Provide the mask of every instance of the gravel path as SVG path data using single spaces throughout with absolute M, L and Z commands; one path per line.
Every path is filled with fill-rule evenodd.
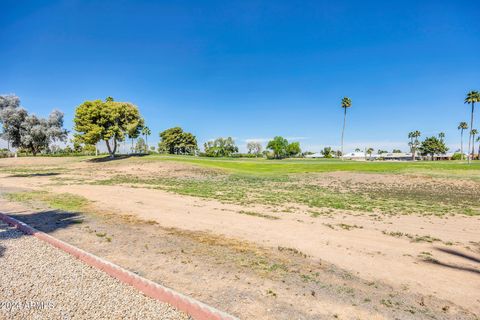
M 85 264 L 71 256 L 51 246 L 32 236 L 28 236 L 0 222 L 0 319 L 7 319 L 176 319 L 189 319 L 186 315 L 176 310 L 168 304 L 158 302 L 143 295 L 132 287 L 121 283 L 108 275 Z

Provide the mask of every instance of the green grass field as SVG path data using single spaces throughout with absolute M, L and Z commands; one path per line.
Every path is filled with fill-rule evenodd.
M 170 161 L 185 162 L 207 167 L 224 169 L 240 173 L 271 174 L 305 173 L 314 172 L 354 171 L 367 172 L 388 172 L 392 173 L 410 171 L 430 171 L 434 172 L 451 171 L 466 171 L 474 173 L 480 172 L 480 161 L 475 161 L 469 165 L 464 161 L 427 161 L 405 162 L 367 161 L 343 161 L 335 159 L 292 159 L 276 160 L 240 158 L 241 159 L 229 158 L 205 158 L 182 156 L 151 155 L 143 158 L 145 161 Z
M 330 160 L 286 160 L 244 159 L 219 159 L 178 156 L 149 156 L 127 159 L 137 163 L 170 161 L 191 164 L 202 167 L 220 169 L 225 174 L 217 175 L 204 174 L 200 177 L 139 176 L 132 174 L 122 174 L 95 182 L 95 184 L 111 185 L 126 184 L 134 186 L 144 186 L 174 192 L 180 194 L 207 198 L 244 205 L 263 204 L 284 207 L 278 210 L 289 212 L 288 206 L 303 205 L 312 208 L 312 215 L 319 215 L 318 209 L 337 209 L 368 212 L 382 212 L 392 214 L 409 214 L 413 213 L 442 215 L 452 213 L 475 215 L 479 213 L 476 203 L 478 196 L 476 190 L 467 190 L 455 184 L 430 184 L 428 177 L 433 176 L 448 178 L 453 182 L 457 180 L 477 180 L 480 176 L 480 163 L 467 164 L 459 162 L 365 162 Z M 425 184 L 406 186 L 395 184 L 395 178 L 390 178 L 390 183 L 348 183 L 344 181 L 333 186 L 318 185 L 314 179 L 322 179 L 321 174 L 336 171 L 359 173 L 375 173 L 384 174 L 426 176 Z

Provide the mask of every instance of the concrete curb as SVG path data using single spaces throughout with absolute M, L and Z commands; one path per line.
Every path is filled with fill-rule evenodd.
M 53 237 L 7 215 L 0 213 L 0 220 L 16 228 L 26 234 L 31 235 L 73 256 L 87 264 L 104 272 L 124 283 L 134 287 L 148 296 L 159 301 L 167 303 L 186 313 L 196 320 L 207 320 L 211 319 L 218 320 L 238 320 L 238 318 L 225 313 L 194 299 L 177 292 L 171 289 L 139 276 L 121 267 L 69 244 Z

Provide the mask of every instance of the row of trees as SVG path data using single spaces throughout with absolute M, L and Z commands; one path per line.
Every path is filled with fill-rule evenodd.
M 419 138 L 421 134 L 419 130 L 409 132 L 408 136 L 409 140 L 409 146 L 412 154 L 412 158 L 415 159 L 417 150 L 418 150 L 424 155 L 431 155 L 433 160 L 433 154 L 439 154 L 446 153 L 448 150 L 444 142 L 445 133 L 440 133 L 438 137 L 432 136 L 433 137 L 428 137 L 420 143 Z M 467 158 L 469 163 L 475 155 L 475 142 L 479 142 L 478 158 L 480 159 L 480 136 L 475 140 L 475 135 L 478 135 L 478 129 L 473 128 L 474 122 L 475 103 L 480 103 L 480 93 L 474 90 L 467 93 L 464 103 L 471 105 L 470 122 L 470 129 L 469 134 Z M 351 98 L 345 97 L 341 101 L 341 106 L 344 111 L 344 118 L 341 136 L 341 154 L 343 154 L 344 136 L 346 121 L 347 109 L 352 106 Z M 461 132 L 461 158 L 462 160 L 464 155 L 463 146 L 463 138 L 464 130 L 468 130 L 469 126 L 466 122 L 462 121 L 458 126 L 458 128 Z
M 470 129 L 471 127 L 469 138 L 468 150 L 468 154 L 467 158 L 469 164 L 474 154 L 475 149 L 474 151 L 475 135 L 479 132 L 473 127 L 474 125 L 474 117 L 475 103 L 476 103 L 480 102 L 480 93 L 477 91 L 471 91 L 469 92 L 468 92 L 464 101 L 465 104 L 470 104 L 471 106 Z M 463 146 L 463 142 L 462 140 L 462 144 Z M 463 150 L 462 153 L 463 155 Z
M 478 130 L 473 127 L 474 119 L 475 103 L 480 102 L 480 93 L 477 91 L 471 91 L 467 93 L 464 103 L 471 105 L 470 122 L 470 126 L 464 121 L 460 122 L 457 128 L 460 132 L 460 154 L 459 158 L 463 160 L 464 158 L 464 131 L 472 128 L 469 132 L 469 136 L 467 154 L 468 163 L 475 157 L 475 141 L 479 142 L 478 157 L 480 160 L 480 137 L 475 138 L 478 134 Z M 435 154 L 445 154 L 448 150 L 444 142 L 445 135 L 443 132 L 439 133 L 438 137 L 428 137 L 421 143 L 418 138 L 422 135 L 419 130 L 409 132 L 408 137 L 410 139 L 409 144 L 413 159 L 415 159 L 417 149 L 421 152 L 422 155 L 431 155 L 432 160 Z
M 63 113 L 57 110 L 53 110 L 47 118 L 41 118 L 28 112 L 25 108 L 21 107 L 20 99 L 14 95 L 8 95 L 4 96 L 0 96 L 0 123 L 2 127 L 1 138 L 7 141 L 8 150 L 13 147 L 21 151 L 29 152 L 35 155 L 41 152 L 48 150 L 53 141 L 65 141 L 68 133 L 63 127 Z
M 144 125 L 144 121 L 135 105 L 127 102 L 116 102 L 110 97 L 103 101 L 99 100 L 87 101 L 77 107 L 74 120 L 76 133 L 74 137 L 76 142 L 90 145 L 105 141 L 109 154 L 113 157 L 117 150 L 118 144 L 128 138 L 132 140 L 132 151 L 148 150 L 148 143 L 144 143 L 143 139 L 138 139 L 135 148 L 133 144 L 133 140 L 144 134 L 146 139 L 152 132 Z M 191 133 L 183 131 L 181 127 L 173 127 L 161 132 L 158 147 L 158 152 L 180 155 L 190 155 L 198 153 L 198 146 L 196 137 Z M 212 157 L 226 157 L 231 156 L 239 151 L 232 137 L 220 138 L 204 143 L 204 155 Z M 274 158 L 283 158 L 300 154 L 301 150 L 298 142 L 289 143 L 284 137 L 276 137 L 267 144 L 267 149 L 271 150 Z M 262 153 L 262 146 L 257 142 L 249 142 L 247 146 L 248 153 L 257 156 Z
M 111 158 L 117 152 L 119 143 L 131 140 L 132 144 L 131 151 L 146 152 L 150 149 L 148 145 L 148 136 L 152 134 L 136 106 L 127 102 L 117 102 L 109 96 L 105 101 L 100 100 L 86 101 L 76 108 L 74 123 L 74 150 L 84 149 L 89 150 L 100 141 L 104 141 Z M 63 113 L 54 109 L 48 118 L 41 118 L 36 116 L 20 106 L 20 99 L 15 95 L 0 96 L 0 122 L 2 129 L 1 137 L 7 141 L 8 148 L 12 147 L 30 152 L 35 155 L 41 152 L 48 150 L 54 141 L 66 141 L 68 131 L 63 128 Z M 160 133 L 159 151 L 171 154 L 198 154 L 198 147 L 196 137 L 191 133 L 185 132 L 179 127 L 174 127 Z M 419 142 L 420 131 L 413 131 L 408 134 L 410 148 L 414 159 L 418 150 L 424 155 L 429 154 L 445 153 L 448 149 L 445 145 L 444 140 L 445 135 L 441 132 L 438 137 L 428 137 L 423 141 Z M 231 156 L 238 153 L 238 148 L 231 137 L 215 139 L 204 144 L 205 155 L 215 157 Z M 271 151 L 272 157 L 278 159 L 301 154 L 300 144 L 296 142 L 289 143 L 285 138 L 278 136 L 267 143 L 267 150 Z M 347 109 L 353 105 L 350 98 L 344 97 L 341 102 L 341 106 L 344 110 L 344 117 L 341 142 L 341 151 L 334 151 L 326 147 L 322 152 L 326 158 L 343 155 L 344 137 L 346 122 Z M 475 103 L 480 102 L 480 94 L 476 91 L 470 91 L 466 97 L 464 102 L 471 105 L 470 129 L 473 127 Z M 475 129 L 471 129 L 469 133 L 468 154 L 469 163 L 475 152 L 475 137 L 479 132 Z M 258 156 L 262 154 L 262 147 L 260 143 L 251 141 L 247 145 L 249 155 Z M 467 122 L 461 122 L 458 127 L 461 133 L 461 153 L 463 156 L 463 132 L 469 128 Z M 369 148 L 367 154 L 373 152 L 373 148 Z M 138 144 L 133 146 L 136 139 Z M 480 136 L 476 141 L 480 142 Z

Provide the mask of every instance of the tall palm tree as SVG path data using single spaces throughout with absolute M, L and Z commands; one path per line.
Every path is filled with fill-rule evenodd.
M 472 129 L 470 133 L 472 137 L 472 152 L 471 157 L 474 158 L 475 152 L 475 137 L 478 133 L 478 130 L 476 129 Z
M 343 161 L 344 151 L 344 133 L 345 129 L 346 119 L 347 108 L 350 108 L 352 104 L 351 99 L 347 97 L 344 97 L 341 102 L 341 106 L 344 110 L 344 119 L 342 132 L 341 141 L 341 147 L 342 159 Z
M 468 129 L 468 124 L 465 122 L 460 122 L 458 128 L 458 130 L 461 130 L 461 160 L 465 159 L 464 158 L 463 141 L 463 134 L 464 130 Z
M 470 128 L 473 128 L 474 112 L 474 106 L 476 102 L 480 102 L 480 93 L 477 91 L 472 91 L 468 92 L 466 97 L 464 103 L 470 104 L 472 105 L 471 110 L 471 115 Z M 468 163 L 470 163 L 470 148 L 473 141 L 471 133 L 470 132 L 469 141 L 468 153 L 467 160 L 468 158 Z M 475 153 L 473 149 L 472 154 Z
M 416 153 L 416 151 L 420 144 L 418 140 L 418 139 L 421 135 L 421 132 L 417 130 L 411 132 L 408 134 L 408 138 L 412 141 L 409 142 L 409 145 L 411 149 L 412 156 L 412 160 L 415 161 Z
M 144 127 L 143 127 L 142 131 L 142 135 L 146 136 L 145 137 L 145 139 L 147 150 L 146 152 L 148 153 L 149 152 L 148 137 L 150 134 L 151 136 L 151 130 L 146 126 Z

